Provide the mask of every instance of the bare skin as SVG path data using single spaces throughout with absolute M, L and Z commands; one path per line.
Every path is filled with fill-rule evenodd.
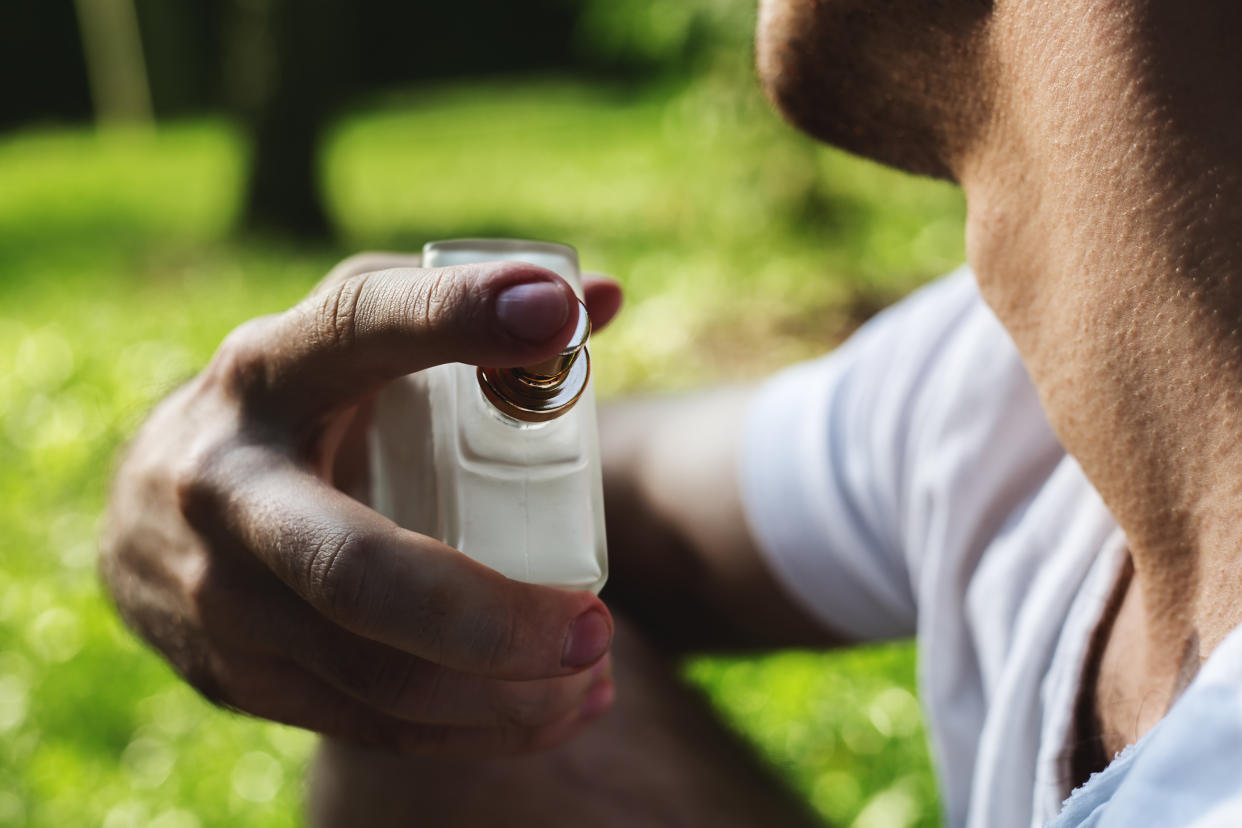
M 1104 653 L 1098 694 L 1107 750 L 1114 752 L 1151 729 L 1183 686 L 1189 656 L 1197 667 L 1242 619 L 1242 523 L 1236 518 L 1242 479 L 1237 431 L 1242 411 L 1242 339 L 1237 321 L 1242 310 L 1242 127 L 1234 103 L 1242 89 L 1242 59 L 1221 34 L 1242 27 L 1242 12 L 1227 3 L 1113 2 L 1080 5 L 1009 4 L 995 13 L 987 49 L 998 89 L 987 131 L 958 166 L 969 204 L 968 247 L 985 297 L 1014 337 L 1060 440 L 1081 464 L 1126 533 L 1136 572 Z
M 1112 752 L 1151 729 L 1201 662 L 1242 619 L 1242 522 L 1235 517 L 1242 487 L 1242 447 L 1236 439 L 1242 412 L 1242 117 L 1242 56 L 1229 35 L 1242 29 L 1242 11 L 1234 4 L 1196 0 L 1103 0 L 1051 3 L 1028 0 L 763 0 L 760 14 L 759 65 L 768 92 L 792 121 L 820 138 L 906 169 L 957 180 L 968 195 L 968 253 L 986 299 L 1015 339 L 1059 438 L 1081 464 L 1128 536 L 1134 572 L 1101 652 L 1094 701 L 1105 747 Z M 278 522 L 257 498 L 176 498 L 176 492 L 217 494 L 265 467 L 184 486 L 181 432 L 158 414 L 120 476 L 114 509 L 118 527 L 107 563 L 114 590 L 129 619 L 191 677 L 209 675 L 229 701 L 253 712 L 344 736 L 415 729 L 398 747 L 478 753 L 543 745 L 566 739 L 611 701 L 610 669 L 568 668 L 556 659 L 572 620 L 599 608 L 590 598 L 543 595 L 493 581 L 425 542 L 401 535 L 402 542 L 470 596 L 486 594 L 507 607 L 540 607 L 510 662 L 488 661 L 489 646 L 470 646 L 468 617 L 450 610 L 417 618 L 451 622 L 432 640 L 461 642 L 457 649 L 419 648 L 421 623 L 375 614 L 360 621 L 312 590 L 320 539 L 271 532 Z M 638 534 L 616 539 L 617 600 L 635 605 L 649 629 L 667 631 L 671 649 L 721 638 L 750 644 L 833 643 L 782 597 L 758 563 L 729 484 L 737 400 L 710 403 L 726 425 L 704 434 L 698 400 L 651 410 L 647 429 L 606 422 L 610 524 Z M 364 699 L 356 720 L 314 719 L 267 687 L 239 691 L 244 635 L 208 624 L 211 574 L 237 572 L 232 588 L 262 582 L 260 605 L 275 618 L 307 618 L 305 604 L 341 630 L 430 663 L 435 676 L 468 674 L 476 702 L 512 692 L 477 681 L 544 681 L 551 697 L 541 722 L 496 720 L 494 703 L 467 704 L 474 735 L 428 727 L 429 710 Z M 299 409 L 327 410 L 314 393 L 284 395 L 256 422 L 246 394 L 299 361 L 231 360 L 232 344 L 193 395 L 169 404 L 178 417 L 237 418 L 288 452 Z M 410 760 L 408 795 L 452 804 L 465 766 L 440 775 L 423 760 Z M 639 733 L 622 706 L 615 730 L 587 729 L 574 744 L 529 761 L 542 768 L 569 750 L 604 761 L 617 753 L 593 753 L 595 734 Z M 333 748 L 324 756 L 341 774 L 394 773 L 388 757 Z M 754 785 L 780 800 L 751 763 L 720 762 L 708 775 L 723 787 Z M 306 476 L 329 443 L 295 456 L 302 468 L 293 514 L 330 497 Z M 355 386 L 330 404 L 339 437 L 369 390 Z M 703 474 L 663 461 L 658 446 L 683 442 L 699 451 Z M 297 354 L 308 339 L 295 324 L 263 340 L 269 353 Z M 544 812 L 524 814 L 524 824 L 579 824 L 550 798 Z M 213 540 L 200 527 L 240 515 L 243 531 Z M 211 378 L 242 366 L 228 395 L 214 392 Z M 536 351 L 508 341 L 503 351 L 515 360 Z M 424 580 L 409 587 L 432 601 L 438 592 Z M 765 824 L 759 809 L 740 813 L 743 824 Z M 386 547 L 367 546 L 365 558 L 384 561 Z M 349 362 L 338 359 L 324 364 L 348 378 Z M 446 346 L 423 358 L 462 358 Z M 385 362 L 393 374 L 420 362 Z

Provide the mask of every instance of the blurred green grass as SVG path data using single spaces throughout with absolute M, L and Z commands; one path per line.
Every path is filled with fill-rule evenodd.
M 430 237 L 501 235 L 562 240 L 579 246 L 585 267 L 616 274 L 626 286 L 628 308 L 594 347 L 599 389 L 607 395 L 747 379 L 832 346 L 866 314 L 961 260 L 962 201 L 953 188 L 900 175 L 815 146 L 778 123 L 757 96 L 707 82 L 640 93 L 550 82 L 422 90 L 383 100 L 342 120 L 325 154 L 323 175 L 345 240 L 339 247 L 305 249 L 233 236 L 246 144 L 226 122 L 207 120 L 167 125 L 154 134 L 47 128 L 0 137 L 0 748 L 0 826 L 281 826 L 301 824 L 302 771 L 314 740 L 302 732 L 232 716 L 202 702 L 124 630 L 98 589 L 94 568 L 96 527 L 117 451 L 155 401 L 204 363 L 225 333 L 246 318 L 294 303 L 339 257 L 359 248 L 415 249 Z M 824 815 L 840 825 L 938 825 L 941 819 L 914 693 L 914 651 L 904 644 L 829 655 L 801 653 L 696 660 L 686 673 Z

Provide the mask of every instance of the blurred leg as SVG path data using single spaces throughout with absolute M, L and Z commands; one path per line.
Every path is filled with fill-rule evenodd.
M 495 760 L 448 760 L 431 757 L 400 757 L 327 741 L 322 746 L 312 774 L 310 821 L 314 828 L 440 826 L 585 826 L 589 828 L 778 826 L 796 828 L 823 824 L 757 760 L 750 749 L 726 730 L 696 693 L 683 685 L 670 664 L 623 624 L 619 623 L 613 653 L 617 701 L 612 710 L 569 744 L 528 758 Z

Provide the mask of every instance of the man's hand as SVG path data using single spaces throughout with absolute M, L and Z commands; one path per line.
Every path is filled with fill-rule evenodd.
M 578 312 L 571 289 L 552 272 L 526 264 L 498 263 L 429 270 L 407 267 L 381 269 L 374 255 L 346 262 L 307 300 L 282 314 L 249 321 L 230 334 L 204 372 L 165 401 L 142 429 L 118 472 L 101 567 L 125 619 L 207 697 L 245 712 L 352 740 L 404 750 L 488 754 L 519 752 L 558 743 L 608 706 L 613 696 L 607 654 L 614 624 L 597 596 L 511 581 L 431 538 L 402 529 L 333 486 L 370 397 L 395 378 L 448 360 L 502 366 L 539 362 L 565 346 Z M 614 283 L 593 279 L 586 289 L 594 323 L 602 324 L 615 313 L 621 297 Z

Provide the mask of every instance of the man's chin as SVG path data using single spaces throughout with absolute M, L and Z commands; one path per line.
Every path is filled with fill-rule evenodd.
M 951 149 L 965 142 L 960 132 L 972 123 L 975 106 L 969 97 L 975 85 L 969 64 L 971 37 L 976 29 L 955 17 L 951 29 L 940 18 L 928 19 L 953 4 L 911 0 L 880 2 L 873 0 L 761 0 L 756 41 L 757 71 L 767 96 L 790 123 L 820 141 L 908 172 L 952 179 Z M 954 9 L 959 16 L 978 6 L 977 0 L 965 0 Z

